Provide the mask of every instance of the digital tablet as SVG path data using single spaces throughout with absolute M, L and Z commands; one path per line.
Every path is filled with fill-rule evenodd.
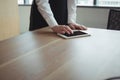
M 80 37 L 90 36 L 90 34 L 79 30 L 75 30 L 74 32 L 73 30 L 73 34 L 66 34 L 68 33 L 63 34 L 57 33 L 57 35 L 63 38 L 67 39 Z

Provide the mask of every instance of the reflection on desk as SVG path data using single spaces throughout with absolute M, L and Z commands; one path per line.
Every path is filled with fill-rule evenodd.
M 118 31 L 100 29 L 90 28 L 86 31 L 92 35 L 90 37 L 86 37 L 70 39 L 63 39 L 58 36 L 49 29 L 48 28 L 45 28 L 31 32 L 28 32 L 17 37 L 8 40 L 2 41 L 0 43 L 0 80 L 104 80 L 110 77 L 119 76 L 120 76 L 120 70 L 119 72 L 120 66 L 120 41 L 120 32 Z

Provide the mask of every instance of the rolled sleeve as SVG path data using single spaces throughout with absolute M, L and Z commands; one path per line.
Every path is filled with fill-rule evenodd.
M 43 17 L 50 27 L 52 27 L 59 24 L 57 22 L 55 19 L 49 4 L 49 0 L 36 0 L 36 3 L 38 7 L 37 7 L 39 12 L 40 12 Z
M 76 0 L 68 0 L 68 23 L 76 23 Z

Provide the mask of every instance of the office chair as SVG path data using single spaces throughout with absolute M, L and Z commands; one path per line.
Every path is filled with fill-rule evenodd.
M 116 30 L 120 30 L 120 10 L 114 9 L 110 9 L 108 19 L 107 29 Z

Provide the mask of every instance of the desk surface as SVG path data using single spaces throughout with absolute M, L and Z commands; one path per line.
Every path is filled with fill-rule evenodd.
M 115 31 L 100 29 L 89 28 L 88 31 L 91 35 L 90 37 L 86 37 L 70 39 L 63 39 L 59 37 L 50 30 L 46 28 L 32 32 L 28 32 L 17 37 L 8 40 L 2 41 L 0 43 L 0 80 L 103 80 L 109 77 L 118 76 L 120 76 L 120 31 Z

